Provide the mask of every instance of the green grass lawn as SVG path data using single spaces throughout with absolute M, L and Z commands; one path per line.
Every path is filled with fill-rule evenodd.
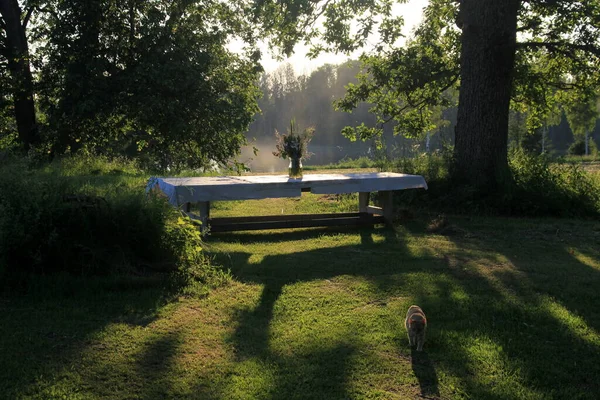
M 517 399 L 599 399 L 600 391 L 600 223 L 592 221 L 449 217 L 445 224 L 427 215 L 416 215 L 392 228 L 280 230 L 209 235 L 206 244 L 215 261 L 231 271 L 235 281 L 203 298 L 170 298 L 154 281 L 93 281 L 58 286 L 58 290 L 40 289 L 34 296 L 0 299 L 0 398 L 87 399 L 101 398 L 130 399 L 186 398 L 205 399 L 401 399 L 424 398 Z M 302 200 L 291 199 L 222 203 L 215 205 L 214 216 L 347 210 L 357 206 L 354 196 L 332 197 L 303 196 Z M 424 353 L 411 352 L 402 319 L 411 304 L 422 305 L 430 323 Z

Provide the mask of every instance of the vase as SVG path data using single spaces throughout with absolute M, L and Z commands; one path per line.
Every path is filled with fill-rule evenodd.
M 289 178 L 292 179 L 301 179 L 303 176 L 303 171 L 302 162 L 301 158 L 290 158 L 289 169 Z

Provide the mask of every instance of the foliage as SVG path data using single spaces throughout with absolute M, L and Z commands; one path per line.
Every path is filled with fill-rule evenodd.
M 331 1 L 315 0 L 293 0 L 285 2 L 274 0 L 260 0 L 253 3 L 254 13 L 265 21 L 264 32 L 268 37 L 271 46 L 280 49 L 283 54 L 291 54 L 296 43 L 300 41 L 310 42 L 312 46 L 309 56 L 315 56 L 324 51 L 332 51 L 351 52 L 365 45 L 370 35 L 376 33 L 382 38 L 382 42 L 395 43 L 402 35 L 403 18 L 391 13 L 394 4 L 407 2 L 407 0 L 364 0 L 360 1 L 346 0 Z M 318 21 L 323 23 L 323 30 L 311 29 Z
M 481 190 L 500 186 L 507 178 L 508 107 L 512 100 L 513 108 L 528 115 L 527 127 L 531 131 L 550 125 L 557 112 L 560 93 L 567 89 L 580 95 L 599 86 L 600 32 L 595 28 L 600 22 L 600 1 L 540 0 L 506 2 L 506 8 L 493 0 L 479 1 L 430 0 L 424 11 L 424 19 L 404 48 L 398 46 L 396 34 L 388 37 L 380 32 L 381 41 L 373 46 L 372 52 L 361 57 L 366 71 L 359 84 L 349 86 L 347 96 L 337 104 L 340 109 L 350 110 L 365 100 L 373 103 L 372 111 L 378 115 L 377 126 L 372 126 L 360 121 L 345 129 L 344 134 L 352 138 L 368 139 L 382 134 L 381 124 L 396 121 L 395 134 L 417 136 L 431 131 L 440 108 L 444 106 L 446 90 L 460 87 L 455 148 L 456 173 Z M 315 14 L 324 16 L 325 31 L 320 34 L 313 31 L 305 37 L 309 41 L 319 37 L 326 45 L 313 41 L 315 54 L 329 45 L 341 51 L 353 51 L 374 30 L 388 25 L 392 7 L 377 7 L 378 1 L 301 1 L 293 3 L 304 6 L 290 10 L 277 6 L 275 1 L 264 0 L 259 3 L 274 16 L 274 25 L 278 24 L 284 33 L 296 33 L 285 37 L 294 40 Z M 370 17 L 372 12 L 384 14 L 380 26 Z M 355 30 L 349 28 L 353 21 L 367 28 Z M 486 109 L 493 110 L 495 114 L 491 119 Z M 477 59 L 486 51 L 485 60 Z M 495 58 L 504 62 L 495 64 Z M 276 18 L 283 15 L 291 19 Z
M 433 154 L 422 154 L 413 158 L 400 158 L 392 161 L 389 165 L 390 168 L 408 174 L 415 174 L 422 175 L 427 182 L 434 182 L 443 181 L 449 179 L 449 167 L 451 164 L 451 154 L 447 152 L 437 152 Z
M 577 164 L 558 165 L 554 163 L 547 157 L 528 154 L 521 152 L 515 152 L 510 159 L 510 165 L 513 176 L 514 185 L 503 200 L 507 202 L 506 212 L 516 215 L 538 216 L 542 215 L 566 217 L 600 216 L 600 188 L 590 175 Z
M 578 137 L 569 147 L 568 152 L 569 155 L 574 155 L 581 156 L 586 155 L 586 147 L 585 138 Z M 593 157 L 597 155 L 598 153 L 597 145 L 592 138 L 588 138 L 588 149 L 589 155 Z
M 530 120 L 529 112 L 522 112 L 511 110 L 509 117 L 509 130 L 508 134 L 509 144 L 509 151 L 521 150 L 539 154 L 542 152 L 542 136 L 547 128 L 547 126 L 531 130 L 531 128 L 528 124 Z M 551 146 L 547 137 L 544 150 L 549 153 Z
M 571 129 L 575 137 L 577 142 L 593 131 L 599 115 L 600 107 L 600 98 L 597 91 L 592 90 L 590 93 L 589 88 L 586 93 L 580 94 L 567 93 L 563 95 L 565 113 Z
M 1 167 L 0 176 L 0 281 L 15 288 L 26 284 L 32 275 L 66 273 L 77 276 L 133 274 L 146 274 L 156 272 L 171 272 L 178 287 L 198 292 L 207 286 L 220 283 L 226 276 L 211 266 L 204 254 L 197 226 L 160 198 L 145 195 L 144 188 L 146 177 L 136 171 L 132 165 L 115 162 L 102 164 L 97 158 L 90 163 L 80 159 L 64 159 L 50 166 L 37 168 L 27 161 L 13 161 Z
M 599 153 L 598 153 L 594 156 L 595 155 L 581 156 L 568 156 L 562 157 L 558 160 L 559 162 L 568 163 L 582 163 L 585 165 L 586 163 L 592 165 L 592 166 L 597 165 L 593 162 L 598 161 L 600 161 Z M 596 178 L 600 180 L 600 174 L 596 173 Z
M 258 92 L 254 83 L 261 68 L 258 64 L 260 55 L 253 47 L 254 27 L 250 24 L 241 2 L 216 2 L 205 0 L 161 0 L 120 2 L 113 0 L 42 1 L 22 2 L 24 9 L 33 12 L 28 34 L 33 50 L 32 61 L 37 77 L 35 97 L 42 115 L 39 122 L 42 126 L 42 151 L 56 156 L 81 151 L 91 154 L 121 155 L 140 160 L 146 167 L 176 169 L 205 167 L 212 161 L 224 163 L 238 152 L 245 139 L 243 134 L 257 111 L 256 102 Z M 235 53 L 227 49 L 228 43 L 241 38 L 249 46 L 246 51 Z
M 344 85 L 353 80 L 358 70 L 358 61 L 354 60 L 338 65 L 325 65 L 306 75 L 297 76 L 292 65 L 288 63 L 284 64 L 274 71 L 261 74 L 259 85 L 263 95 L 258 102 L 261 112 L 250 127 L 248 136 L 257 138 L 259 142 L 265 142 L 272 141 L 272 133 L 274 129 L 282 131 L 287 129 L 292 118 L 296 121 L 299 126 L 316 126 L 319 130 L 319 135 L 313 138 L 313 144 L 331 146 L 348 146 L 349 142 L 339 134 L 340 130 L 349 123 L 348 114 L 334 111 L 332 104 L 332 98 L 340 97 L 344 91 Z M 356 112 L 355 119 L 366 120 L 372 118 L 365 107 Z
M 348 112 L 361 101 L 368 101 L 375 104 L 372 111 L 379 115 L 379 123 L 395 120 L 399 123 L 395 133 L 418 135 L 432 129 L 431 116 L 435 115 L 435 107 L 449 103 L 442 95 L 447 88 L 457 87 L 460 47 L 460 32 L 454 25 L 459 15 L 459 8 L 455 1 L 438 0 L 430 2 L 425 11 L 424 21 L 404 47 L 383 53 L 379 52 L 361 58 L 367 72 L 361 75 L 359 85 L 349 85 L 347 96 L 337 105 Z M 527 113 L 527 126 L 529 131 L 558 123 L 558 105 L 565 101 L 561 90 L 568 90 L 578 96 L 598 86 L 597 56 L 600 52 L 598 32 L 592 29 L 600 18 L 600 6 L 598 2 L 572 2 L 560 1 L 551 3 L 534 1 L 522 3 L 518 31 L 530 39 L 517 44 L 517 60 L 514 67 L 515 75 L 513 106 L 516 110 Z M 380 130 L 361 126 L 353 130 L 347 129 L 346 135 L 364 139 L 380 134 Z M 552 15 L 560 17 L 560 23 L 551 26 Z
M 399 159 L 390 168 L 397 172 L 422 175 L 427 181 L 429 190 L 425 192 L 419 191 L 403 191 L 398 193 L 399 205 L 453 213 L 538 217 L 542 216 L 561 217 L 600 217 L 600 182 L 576 164 L 557 164 L 545 155 L 535 155 L 522 150 L 516 150 L 510 153 L 509 164 L 512 180 L 496 192 L 480 193 L 470 186 L 462 185 L 451 176 L 452 161 L 450 157 L 442 155 L 423 156 L 412 159 Z
M 255 114 L 260 53 L 255 46 L 257 37 L 262 37 L 287 54 L 299 40 L 312 44 L 312 56 L 324 50 L 353 51 L 365 44 L 374 33 L 379 38 L 371 53 L 363 55 L 361 80 L 348 86 L 347 96 L 336 103 L 340 110 L 366 109 L 365 100 L 377 116 L 372 122 L 361 113 L 344 119 L 345 134 L 352 139 L 366 139 L 383 134 L 385 122 L 394 122 L 393 132 L 413 138 L 435 131 L 446 123 L 442 108 L 456 103 L 461 49 L 461 9 L 469 5 L 449 0 L 431 0 L 424 11 L 425 19 L 407 42 L 401 41 L 403 20 L 395 15 L 395 6 L 404 0 L 295 0 L 282 3 L 274 0 L 215 2 L 204 0 L 162 0 L 117 2 L 113 0 L 59 1 L 20 1 L 24 16 L 31 17 L 27 30 L 37 82 L 35 94 L 44 144 L 40 152 L 58 154 L 85 150 L 91 154 L 123 154 L 141 160 L 145 166 L 176 169 L 202 167 L 215 160 L 221 164 L 236 153 L 245 140 L 242 134 Z M 559 108 L 560 92 L 567 89 L 581 97 L 597 86 L 598 25 L 600 11 L 597 1 L 534 1 L 521 2 L 517 29 L 520 34 L 514 71 L 513 109 L 527 114 L 528 132 L 552 124 Z M 295 83 L 286 78 L 272 88 L 280 95 L 288 89 L 304 88 L 320 95 L 331 77 L 325 66 L 319 73 L 324 79 L 308 77 Z M 14 123 L 0 114 L 3 147 L 14 136 Z M 332 99 L 321 95 L 311 105 L 308 114 L 313 115 Z M 277 114 L 289 106 L 277 95 L 270 99 Z M 245 45 L 240 55 L 227 51 L 227 44 L 237 40 Z M 6 88 L 10 79 L 4 62 L 0 62 L 0 83 Z M 323 29 L 309 29 L 318 21 L 324 21 Z M 265 121 L 265 133 L 274 129 Z
M 376 117 L 369 110 L 370 104 L 362 103 L 349 114 L 335 109 L 331 99 L 340 99 L 345 93 L 344 87 L 350 83 L 357 84 L 356 74 L 360 72 L 360 60 L 350 60 L 337 65 L 327 64 L 306 75 L 296 75 L 291 64 L 284 64 L 274 71 L 262 74 L 259 83 L 264 96 L 258 101 L 261 112 L 250 127 L 246 136 L 256 140 L 255 145 L 260 149 L 272 147 L 272 133 L 274 129 L 284 131 L 293 117 L 300 126 L 317 126 L 319 134 L 313 137 L 310 145 L 315 155 L 310 159 L 313 165 L 329 164 L 343 158 L 373 157 L 374 152 L 386 152 L 392 155 L 398 153 L 404 156 L 413 154 L 413 144 L 427 141 L 425 137 L 413 138 L 393 134 L 393 127 L 391 123 L 380 127 L 383 131 L 382 136 L 368 141 L 357 140 L 353 137 L 347 138 L 340 134 L 343 128 L 362 120 L 369 128 L 377 125 Z M 454 124 L 456 120 L 456 108 L 443 109 L 433 121 L 437 128 L 430 133 L 430 149 L 441 148 L 443 142 L 452 142 L 454 135 Z M 253 165 L 260 165 L 263 159 L 259 157 Z M 265 160 L 266 167 L 271 164 Z
M 14 119 L 14 111 L 10 95 L 8 90 L 3 90 L 0 94 L 0 151 L 16 147 L 17 139 L 16 121 Z M 4 71 L 0 66 L 0 88 L 10 88 L 10 79 L 6 71 Z
M 310 157 L 311 153 L 309 153 L 307 147 L 311 140 L 315 130 L 314 127 L 305 128 L 300 134 L 295 121 L 296 120 L 292 119 L 287 134 L 279 134 L 279 132 L 275 131 L 276 139 L 277 139 L 276 150 L 273 155 L 284 159 L 288 158 L 295 159 L 305 159 Z
M 459 51 L 454 30 L 444 36 L 444 28 L 438 20 L 426 20 L 415 32 L 415 38 L 407 41 L 406 46 L 387 52 L 384 57 L 379 54 L 361 56 L 364 72 L 358 75 L 359 84 L 349 84 L 344 98 L 335 103 L 338 109 L 350 112 L 362 102 L 372 103 L 370 111 L 377 115 L 377 127 L 368 127 L 364 123 L 354 128 L 348 127 L 342 132 L 347 138 L 365 140 L 382 134 L 384 124 L 394 121 L 394 134 L 410 137 L 420 137 L 426 132 L 442 128 L 447 122 L 442 117 L 442 110 L 456 104 L 456 90 L 458 86 L 458 57 Z

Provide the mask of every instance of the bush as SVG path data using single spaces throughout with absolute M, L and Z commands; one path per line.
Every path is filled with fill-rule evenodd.
M 568 149 L 568 155 L 574 155 L 581 156 L 585 155 L 585 139 L 581 138 L 577 138 L 576 141 L 571 144 Z M 588 143 L 588 149 L 589 155 L 595 156 L 598 152 L 596 144 L 590 136 Z
M 187 290 L 221 284 L 227 276 L 211 266 L 202 251 L 200 234 L 195 224 L 160 198 L 145 196 L 146 177 L 136 172 L 134 166 L 116 162 L 101 162 L 97 160 L 67 159 L 41 168 L 34 168 L 29 161 L 15 160 L 0 168 L 0 281 L 13 286 L 24 286 L 31 275 L 66 273 L 79 276 L 129 274 L 147 274 L 153 272 L 170 272 Z
M 429 155 L 408 159 L 396 160 L 393 169 L 399 172 L 424 176 L 428 184 L 429 191 L 401 191 L 397 197 L 400 205 L 427 209 L 435 212 L 519 216 L 536 216 L 576 217 L 593 216 L 598 217 L 600 213 L 600 181 L 575 164 L 555 164 L 546 156 L 533 155 L 522 151 L 513 151 L 509 157 L 509 164 L 511 179 L 495 192 L 478 192 L 472 187 L 453 181 L 450 175 L 451 158 L 440 155 Z
M 412 158 L 401 158 L 393 161 L 393 169 L 409 174 L 416 174 L 421 175 L 425 178 L 427 182 L 438 182 L 448 180 L 450 176 L 449 167 L 452 161 L 449 153 L 435 153 L 433 154 L 422 154 Z
M 509 164 L 513 178 L 513 183 L 509 187 L 510 191 L 504 195 L 505 213 L 533 216 L 549 216 L 578 217 L 600 215 L 600 188 L 590 175 L 577 164 L 560 164 L 552 163 L 548 157 L 516 152 L 510 156 Z

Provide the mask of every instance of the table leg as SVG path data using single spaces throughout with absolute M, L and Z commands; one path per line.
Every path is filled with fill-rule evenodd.
M 393 195 L 393 191 L 380 191 L 379 193 L 380 205 L 383 211 L 383 215 L 387 225 L 391 225 L 393 223 L 394 211 Z
M 183 205 L 183 210 L 187 216 L 195 220 L 199 220 L 202 226 L 201 228 L 203 232 L 207 231 L 208 227 L 208 220 L 210 217 L 210 202 L 199 202 L 197 203 L 199 210 L 199 215 L 191 213 L 191 203 L 188 202 Z
M 202 230 L 203 232 L 207 230 L 208 228 L 208 221 L 210 217 L 210 202 L 206 201 L 207 202 L 199 202 L 198 204 L 200 216 L 200 220 L 202 224 Z
M 359 192 L 359 212 L 364 213 L 366 214 L 369 203 L 370 192 Z

